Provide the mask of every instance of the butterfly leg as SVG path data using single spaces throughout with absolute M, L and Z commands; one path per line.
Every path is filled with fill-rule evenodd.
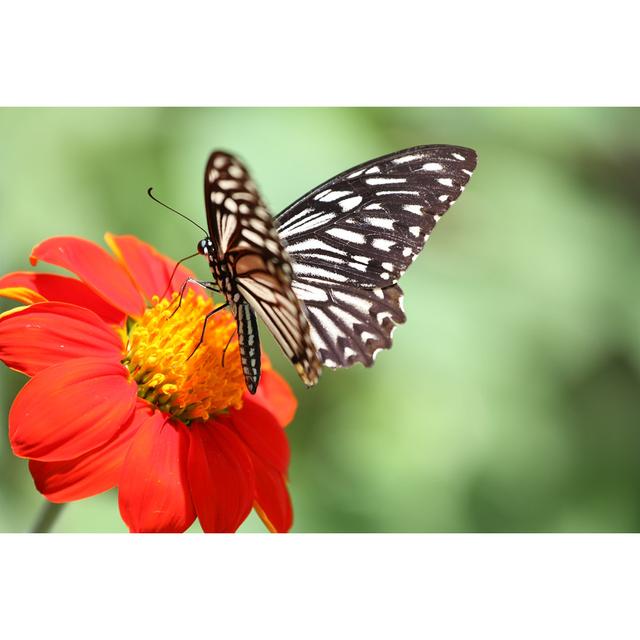
M 226 353 L 233 339 L 237 332 L 237 326 L 236 328 L 230 337 L 223 351 L 221 363 L 222 368 L 224 368 L 225 359 Z
M 172 313 L 170 317 L 171 317 L 180 309 L 182 301 L 187 285 L 190 283 L 196 284 L 208 290 L 212 291 L 216 293 L 220 293 L 220 290 L 214 282 L 202 281 L 191 278 L 187 278 L 181 285 L 178 305 Z
M 163 294 L 162 293 L 162 298 L 165 298 L 171 286 L 174 277 L 180 265 L 186 261 L 190 259 L 199 255 L 197 251 L 196 253 L 181 259 L 176 264 L 172 272 L 166 288 Z
M 187 359 L 188 360 L 191 358 L 203 342 L 206 330 L 207 322 L 213 315 L 229 306 L 229 302 L 225 302 L 225 303 L 215 308 L 205 316 L 201 336 L 199 341 L 194 349 Z

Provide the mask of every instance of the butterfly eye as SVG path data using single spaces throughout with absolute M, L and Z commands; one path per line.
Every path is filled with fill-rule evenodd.
M 206 249 L 207 243 L 206 239 L 202 239 L 202 240 L 198 242 L 197 248 L 197 252 L 201 255 L 204 255 Z

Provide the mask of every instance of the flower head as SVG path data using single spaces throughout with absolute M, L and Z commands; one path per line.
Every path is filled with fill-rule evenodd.
M 190 284 L 178 301 L 178 289 L 191 274 L 181 266 L 169 283 L 175 263 L 135 237 L 106 235 L 115 257 L 87 240 L 70 237 L 50 238 L 32 249 L 31 264 L 43 261 L 71 271 L 77 278 L 43 273 L 19 272 L 0 277 L 0 295 L 20 301 L 25 305 L 0 315 L 0 358 L 8 366 L 31 377 L 16 397 L 9 414 L 9 437 L 14 454 L 27 459 L 37 489 L 52 502 L 78 500 L 118 487 L 120 515 L 131 531 L 182 532 L 197 518 L 205 532 L 234 532 L 254 507 L 270 530 L 281 532 L 291 528 L 292 512 L 286 483 L 290 451 L 283 429 L 293 417 L 297 403 L 288 385 L 266 362 L 260 386 L 253 397 L 246 391 L 234 336 L 236 320 L 225 310 L 210 318 L 202 344 L 193 352 L 201 337 L 204 316 L 214 308 L 210 299 Z

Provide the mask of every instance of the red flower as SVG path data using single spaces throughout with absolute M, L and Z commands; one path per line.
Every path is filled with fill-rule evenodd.
M 291 528 L 292 512 L 286 482 L 290 451 L 283 429 L 293 418 L 297 402 L 285 381 L 267 363 L 256 395 L 247 394 L 234 339 L 221 366 L 222 352 L 235 330 L 235 320 L 226 310 L 215 315 L 208 324 L 204 344 L 188 359 L 200 336 L 204 315 L 213 308 L 211 300 L 198 289 L 189 289 L 176 313 L 176 291 L 190 273 L 180 266 L 165 297 L 165 290 L 175 263 L 133 236 L 105 236 L 115 258 L 93 243 L 79 238 L 63 237 L 49 239 L 34 248 L 30 261 L 35 265 L 40 260 L 69 270 L 80 278 L 22 272 L 0 277 L 0 294 L 27 304 L 0 315 L 0 358 L 8 366 L 31 377 L 18 394 L 9 412 L 9 437 L 14 454 L 27 459 L 37 489 L 52 502 L 79 500 L 118 486 L 120 514 L 132 532 L 183 532 L 198 518 L 205 532 L 235 532 L 254 506 L 270 531 L 285 532 Z

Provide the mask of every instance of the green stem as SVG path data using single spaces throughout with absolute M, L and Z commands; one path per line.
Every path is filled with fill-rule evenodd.
M 53 503 L 46 500 L 39 512 L 35 523 L 32 529 L 32 533 L 45 533 L 49 532 L 57 519 L 65 504 L 63 503 Z

